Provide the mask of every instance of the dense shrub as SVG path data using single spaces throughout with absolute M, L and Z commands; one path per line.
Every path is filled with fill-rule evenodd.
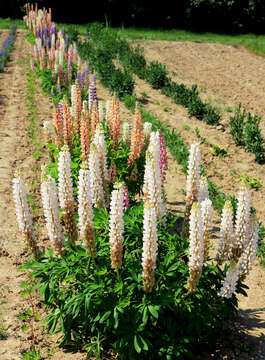
M 166 85 L 167 81 L 167 74 L 166 65 L 162 64 L 157 61 L 151 61 L 148 66 L 147 68 L 146 77 L 146 81 L 150 84 L 152 88 L 157 89 L 161 89 Z

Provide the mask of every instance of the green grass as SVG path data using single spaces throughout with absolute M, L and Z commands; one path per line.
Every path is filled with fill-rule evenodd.
M 0 29 L 9 29 L 11 24 L 13 24 L 17 25 L 18 28 L 23 29 L 27 29 L 27 28 L 24 21 L 23 20 L 7 18 L 0 18 Z

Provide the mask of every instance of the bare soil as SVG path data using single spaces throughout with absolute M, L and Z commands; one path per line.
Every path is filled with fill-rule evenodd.
M 258 191 L 252 191 L 253 205 L 256 209 L 259 218 L 265 225 L 264 196 L 265 175 L 263 166 L 254 162 L 254 156 L 235 146 L 229 133 L 229 113 L 225 110 L 229 107 L 235 108 L 239 102 L 249 111 L 264 117 L 265 105 L 263 78 L 265 74 L 265 63 L 263 58 L 250 53 L 244 49 L 216 44 L 204 44 L 157 41 L 144 43 L 145 54 L 148 60 L 157 60 L 165 63 L 174 80 L 190 86 L 194 83 L 198 84 L 202 98 L 220 107 L 222 115 L 222 127 L 209 126 L 189 116 L 186 110 L 135 77 L 137 98 L 146 103 L 146 108 L 162 122 L 177 130 L 181 135 L 188 146 L 194 142 L 199 141 L 194 130 L 198 127 L 201 135 L 210 142 L 224 148 L 229 151 L 230 156 L 225 158 L 213 156 L 209 146 L 201 143 L 202 160 L 206 167 L 208 176 L 227 194 L 236 195 L 239 188 L 238 179 L 243 173 L 262 180 L 264 186 Z M 33 54 L 32 47 L 25 38 L 25 31 L 19 30 L 12 56 L 7 68 L 0 76 L 0 215 L 0 325 L 0 350 L 0 359 L 7 360 L 21 359 L 21 351 L 28 350 L 32 344 L 40 350 L 43 358 L 56 359 L 77 360 L 86 359 L 85 353 L 73 353 L 56 347 L 56 338 L 45 334 L 41 324 L 36 321 L 29 323 L 32 329 L 23 333 L 20 322 L 17 315 L 32 305 L 39 309 L 42 318 L 43 312 L 36 301 L 22 298 L 20 284 L 26 277 L 17 267 L 28 257 L 16 223 L 12 192 L 12 179 L 15 171 L 19 170 L 25 180 L 28 191 L 32 196 L 39 210 L 34 213 L 34 221 L 37 225 L 41 245 L 46 246 L 48 243 L 41 208 L 39 189 L 40 165 L 48 161 L 46 148 L 42 147 L 43 157 L 36 161 L 32 155 L 35 145 L 30 142 L 30 138 L 27 134 L 30 123 L 28 119 L 27 94 L 28 54 Z M 229 328 L 232 332 L 231 341 L 226 340 L 212 353 L 202 351 L 200 359 L 265 359 L 265 303 L 264 298 L 265 270 L 256 262 L 246 282 L 249 287 L 247 298 L 239 297 L 239 316 L 234 324 L 229 324 Z M 166 185 L 168 207 L 176 213 L 183 214 L 185 198 L 183 192 L 185 188 L 186 179 L 179 165 L 170 156 Z M 42 132 L 42 122 L 51 118 L 51 102 L 41 91 L 37 90 L 39 124 L 37 125 L 38 141 L 44 143 Z M 110 94 L 99 85 L 98 94 L 101 100 L 110 99 Z M 131 119 L 132 115 L 122 106 L 122 120 Z M 0 32 L 0 44 L 6 34 Z

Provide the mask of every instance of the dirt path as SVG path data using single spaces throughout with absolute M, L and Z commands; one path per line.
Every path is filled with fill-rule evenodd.
M 32 47 L 25 38 L 25 31 L 18 31 L 14 50 L 7 68 L 4 73 L 0 74 L 0 140 L 1 144 L 0 151 L 0 226 L 1 230 L 0 241 L 0 360 L 16 360 L 21 359 L 21 352 L 29 350 L 32 345 L 41 350 L 42 358 L 76 360 L 84 359 L 84 354 L 79 354 L 66 353 L 62 350 L 55 350 L 57 337 L 46 335 L 41 324 L 34 322 L 30 322 L 34 327 L 34 331 L 21 331 L 22 322 L 18 320 L 18 314 L 31 307 L 30 301 L 21 297 L 22 290 L 19 283 L 28 279 L 17 267 L 25 260 L 27 256 L 16 221 L 12 193 L 12 179 L 15 171 L 19 170 L 25 182 L 27 190 L 34 200 L 37 206 L 40 206 L 39 184 L 41 163 L 48 161 L 47 154 L 43 153 L 43 159 L 36 161 L 32 155 L 34 148 L 30 143 L 31 138 L 26 135 L 30 124 L 27 118 L 29 112 L 26 105 L 26 86 L 28 70 L 28 54 L 32 54 Z M 38 101 L 38 111 L 39 123 L 37 127 L 37 132 L 40 136 L 40 142 L 42 137 L 41 126 L 44 120 L 50 119 L 51 115 L 50 102 L 38 89 L 35 96 Z M 44 227 L 42 211 L 34 213 L 34 223 L 38 224 L 40 245 L 44 244 L 47 237 Z

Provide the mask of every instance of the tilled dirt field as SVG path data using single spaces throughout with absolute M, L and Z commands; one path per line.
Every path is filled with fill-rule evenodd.
M 181 135 L 188 146 L 198 140 L 194 130 L 198 127 L 202 136 L 212 143 L 227 149 L 230 153 L 230 157 L 222 158 L 211 155 L 211 148 L 201 143 L 202 160 L 206 167 L 208 176 L 227 194 L 236 195 L 239 187 L 238 179 L 243 173 L 262 180 L 264 186 L 258 191 L 252 191 L 253 206 L 256 208 L 259 219 L 265 224 L 264 197 L 265 176 L 263 166 L 254 162 L 254 156 L 235 146 L 228 129 L 229 113 L 225 110 L 229 106 L 235 108 L 239 102 L 250 112 L 265 117 L 265 104 L 263 79 L 265 74 L 265 60 L 242 49 L 216 44 L 185 43 L 157 41 L 144 43 L 145 53 L 148 60 L 158 60 L 166 64 L 175 81 L 184 83 L 189 86 L 194 83 L 198 84 L 202 97 L 220 108 L 222 112 L 222 127 L 213 127 L 189 117 L 186 110 L 147 85 L 143 81 L 136 79 L 136 95 L 140 100 L 145 95 L 146 108 L 162 122 L 177 130 Z M 18 266 L 27 256 L 17 227 L 12 196 L 12 178 L 15 171 L 19 170 L 24 178 L 29 192 L 35 199 L 37 206 L 40 206 L 39 185 L 40 165 L 48 160 L 44 146 L 42 159 L 36 160 L 31 156 L 34 149 L 27 134 L 29 126 L 27 102 L 27 94 L 28 54 L 32 54 L 32 47 L 25 38 L 26 33 L 19 29 L 11 59 L 5 72 L 0 75 L 0 194 L 0 226 L 1 230 L 0 241 L 0 322 L 5 330 L 5 337 L 0 342 L 0 360 L 15 360 L 21 358 L 20 352 L 29 349 L 32 344 L 40 350 L 43 358 L 56 359 L 85 359 L 86 355 L 57 349 L 55 343 L 57 337 L 47 336 L 39 323 L 34 323 L 34 337 L 28 332 L 23 332 L 17 315 L 29 306 L 28 301 L 21 298 L 20 282 L 24 279 L 24 275 L 18 270 Z M 237 321 L 229 326 L 233 329 L 233 341 L 222 344 L 213 354 L 202 353 L 199 359 L 265 359 L 265 271 L 257 261 L 247 281 L 249 288 L 247 298 L 240 297 L 239 302 L 240 313 Z M 170 157 L 166 188 L 168 207 L 181 214 L 183 210 L 185 178 L 180 166 Z M 39 120 L 38 129 L 40 141 L 44 142 L 41 127 L 43 121 L 51 118 L 51 104 L 46 96 L 37 89 L 38 113 Z M 39 224 L 41 242 L 45 243 L 47 239 L 43 222 L 43 215 L 40 209 L 34 220 Z M 110 98 L 108 92 L 98 85 L 98 94 L 101 101 Z M 122 119 L 133 118 L 122 106 Z M 0 44 L 8 33 L 0 32 Z

